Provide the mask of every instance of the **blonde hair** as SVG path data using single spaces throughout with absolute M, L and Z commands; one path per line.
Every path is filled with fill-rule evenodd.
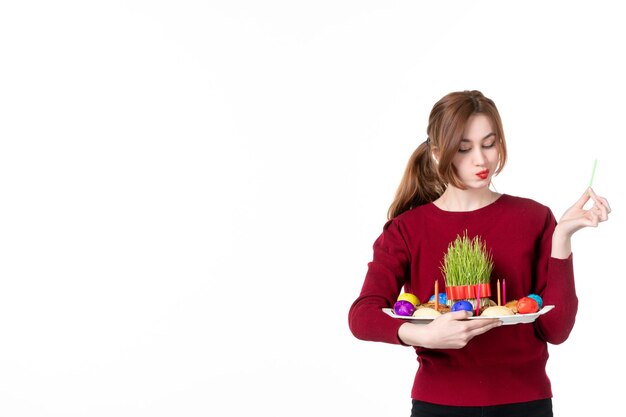
M 452 161 L 459 148 L 467 121 L 474 114 L 484 114 L 489 118 L 493 126 L 499 158 L 496 175 L 503 169 L 507 157 L 505 137 L 500 116 L 494 102 L 477 90 L 453 92 L 445 96 L 434 105 L 430 114 L 427 131 L 428 139 L 419 145 L 410 157 L 394 199 L 388 211 L 388 218 L 391 219 L 414 207 L 434 201 L 443 194 L 449 184 L 461 189 L 467 189 L 458 176 Z M 433 159 L 432 150 L 437 150 L 438 164 Z

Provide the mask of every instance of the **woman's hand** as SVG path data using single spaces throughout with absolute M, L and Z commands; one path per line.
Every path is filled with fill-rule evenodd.
M 588 188 L 578 201 L 564 213 L 559 222 L 558 227 L 565 236 L 570 237 L 577 231 L 585 227 L 596 227 L 601 222 L 606 221 L 611 210 L 607 200 L 604 198 L 597 196 L 591 188 Z M 588 209 L 583 208 L 588 201 L 592 198 L 594 203 L 592 207 Z
M 608 220 L 608 216 L 611 211 L 608 201 L 605 198 L 597 196 L 591 188 L 588 188 L 578 201 L 565 212 L 559 221 L 553 234 L 552 257 L 564 259 L 568 257 L 571 252 L 571 238 L 574 233 L 585 227 L 597 227 L 599 223 Z M 593 206 L 588 209 L 584 208 L 585 204 L 591 199 L 593 200 Z
M 473 338 L 503 324 L 497 319 L 464 320 L 471 316 L 471 313 L 464 311 L 457 311 L 444 314 L 438 317 L 428 324 L 424 325 L 405 323 L 399 328 L 398 334 L 403 343 L 409 345 L 435 349 L 457 349 L 462 348 Z

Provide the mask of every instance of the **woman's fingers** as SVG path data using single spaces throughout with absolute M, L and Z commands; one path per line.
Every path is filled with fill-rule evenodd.
M 498 319 L 485 318 L 478 320 L 473 320 L 469 321 L 468 326 L 469 330 L 479 330 L 486 329 L 486 331 L 501 324 L 501 321 Z
M 592 210 L 589 210 L 586 215 L 585 217 L 588 221 L 587 227 L 588 226 L 595 227 L 599 224 L 600 218 L 598 214 Z
M 463 321 L 464 329 L 473 336 L 483 333 L 495 327 L 501 326 L 501 321 L 497 319 L 486 318 L 478 320 L 467 320 Z M 449 319 L 454 320 L 463 320 L 473 316 L 473 313 L 462 310 L 462 311 L 447 313 L 441 317 L 448 316 Z
M 489 321 L 489 322 L 475 328 L 470 331 L 471 335 L 472 338 L 478 335 L 485 333 L 493 328 L 501 326 L 503 322 L 497 319 L 488 319 L 490 320 L 484 319 L 486 320 L 474 320 L 477 322 L 485 321 Z
M 602 206 L 596 207 L 596 212 L 598 215 L 600 221 L 604 221 L 608 220 L 609 209 L 605 206 L 603 204 Z
M 606 208 L 595 205 L 591 209 L 593 214 L 594 214 L 598 217 L 599 221 L 604 221 L 608 218 L 608 214 Z
M 589 187 L 589 193 L 594 202 L 594 206 L 592 208 L 599 218 L 599 221 L 604 221 L 608 220 L 608 215 L 611 211 L 610 207 L 607 200 L 605 198 L 597 196 L 593 190 Z
M 587 189 L 579 199 L 572 207 L 573 208 L 577 208 L 582 209 L 592 196 L 591 195 L 588 191 L 592 189 Z
M 458 310 L 460 311 L 451 312 L 448 314 L 440 316 L 443 318 L 444 317 L 448 319 L 459 320 L 464 320 L 473 315 L 473 313 L 465 310 Z
M 599 196 L 593 191 L 594 190 L 590 188 L 588 189 L 590 197 L 595 201 L 593 202 L 602 206 L 606 207 L 607 211 L 607 213 L 611 213 L 611 209 L 607 199 Z
M 591 188 L 587 188 L 584 193 L 575 204 L 568 209 L 563 215 L 559 221 L 562 231 L 567 235 L 571 236 L 572 234 L 585 227 L 597 227 L 600 222 L 607 221 L 611 210 L 608 201 L 604 198 L 597 195 Z M 583 208 L 590 199 L 594 202 L 589 209 Z
M 435 319 L 427 326 L 432 326 L 433 334 L 437 335 L 437 342 L 431 347 L 442 348 L 462 348 L 473 338 L 490 330 L 501 325 L 501 321 L 497 319 L 465 320 L 472 316 L 472 312 L 460 311 L 445 314 Z

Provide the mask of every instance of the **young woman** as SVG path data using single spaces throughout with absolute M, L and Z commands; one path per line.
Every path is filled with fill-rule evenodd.
M 349 313 L 349 327 L 358 339 L 414 346 L 419 364 L 411 393 L 413 401 L 412 416 L 552 416 L 551 387 L 545 368 L 548 356 L 547 343 L 559 344 L 567 339 L 574 325 L 577 307 L 570 239 L 577 230 L 607 220 L 610 209 L 608 202 L 589 188 L 557 223 L 550 209 L 532 200 L 495 192 L 490 189 L 491 178 L 502 170 L 506 160 L 506 145 L 501 119 L 494 103 L 477 90 L 447 94 L 432 109 L 427 130 L 428 139 L 418 147 L 411 157 L 388 214 L 389 220 L 374 245 L 374 251 L 360 295 L 351 306 Z M 493 257 L 492 294 L 496 291 L 495 278 L 505 278 L 507 300 L 517 299 L 532 293 L 540 294 L 545 305 L 556 305 L 554 309 L 533 323 L 502 326 L 499 319 L 465 320 L 472 314 L 465 311 L 445 313 L 428 324 L 415 324 L 386 315 L 381 308 L 392 307 L 402 289 L 425 301 L 432 295 L 435 281 L 442 290 L 446 285 L 440 269 L 448 244 L 467 231 L 469 237 L 480 236 Z M 594 204 L 588 210 L 584 207 L 591 198 Z

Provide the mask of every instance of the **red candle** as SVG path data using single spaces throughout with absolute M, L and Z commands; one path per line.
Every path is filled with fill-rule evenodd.
M 503 279 L 502 282 L 502 295 L 503 303 L 505 306 L 506 302 L 506 288 L 505 279 Z
M 439 299 L 438 292 L 438 280 L 435 281 L 434 290 L 434 294 L 435 310 L 439 311 L 438 310 L 439 305 L 438 300 Z

